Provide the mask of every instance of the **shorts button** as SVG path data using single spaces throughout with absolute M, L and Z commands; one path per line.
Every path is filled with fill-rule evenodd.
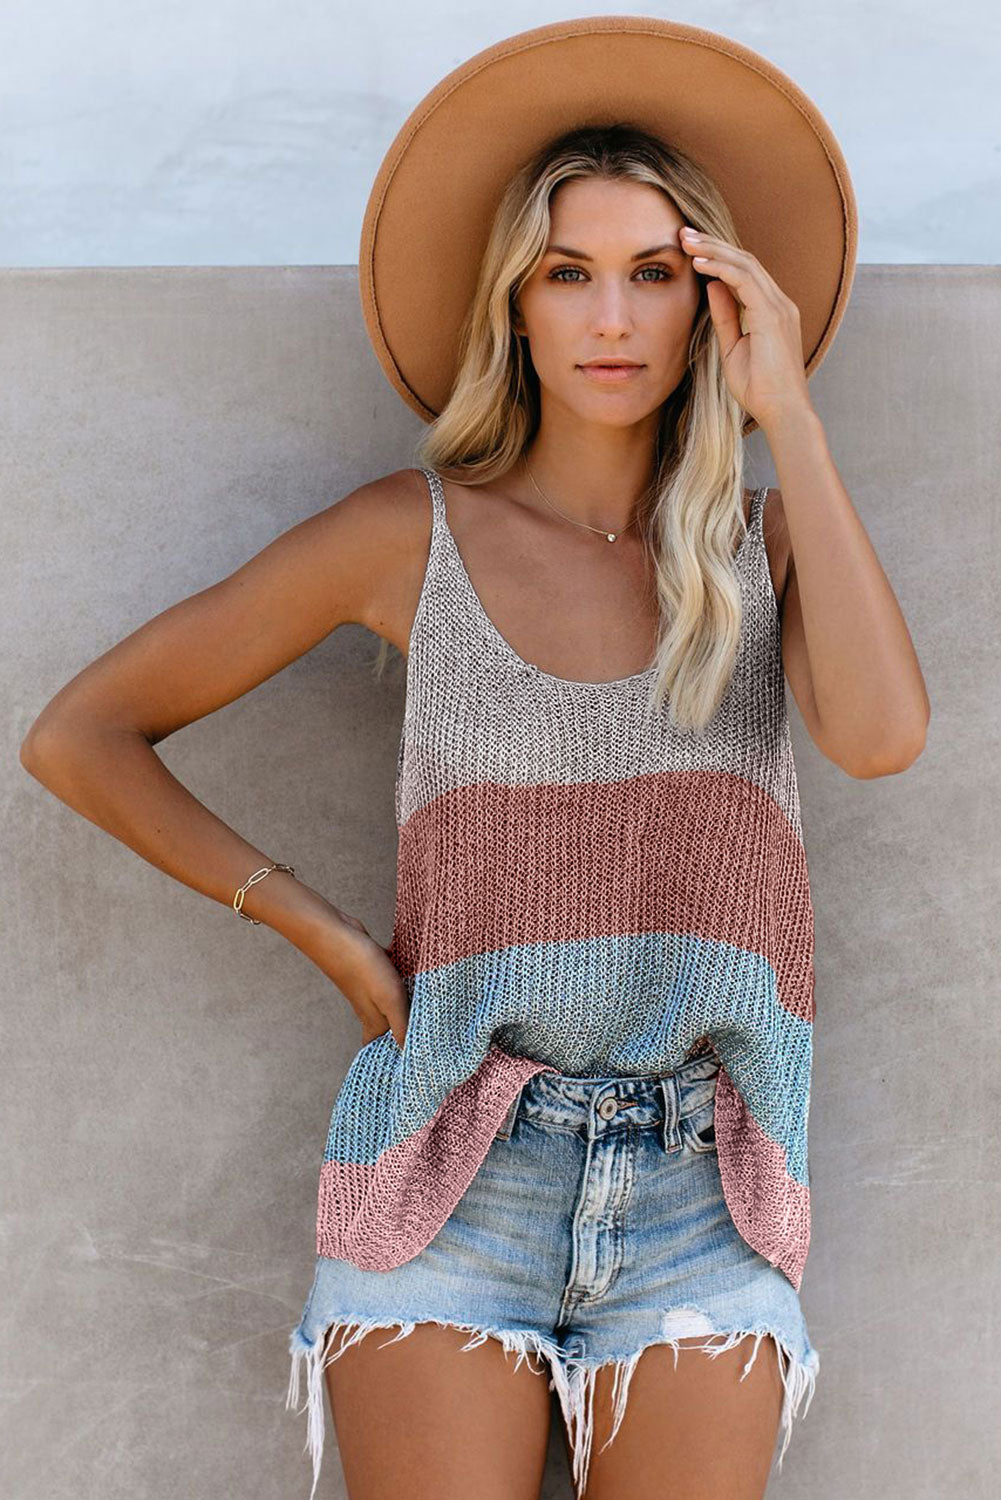
M 613 1096 L 608 1096 L 602 1099 L 597 1107 L 597 1111 L 602 1118 L 606 1120 L 610 1119 L 616 1114 L 618 1107 L 618 1100 Z

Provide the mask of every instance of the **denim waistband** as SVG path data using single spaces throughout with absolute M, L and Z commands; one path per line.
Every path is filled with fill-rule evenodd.
M 628 1127 L 662 1126 L 664 1148 L 672 1152 L 681 1148 L 680 1122 L 708 1109 L 714 1103 L 719 1060 L 712 1052 L 688 1060 L 669 1075 L 579 1077 L 555 1072 L 538 1072 L 523 1084 L 511 1104 L 497 1135 L 506 1140 L 520 1117 L 540 1126 L 583 1133 L 592 1138 Z

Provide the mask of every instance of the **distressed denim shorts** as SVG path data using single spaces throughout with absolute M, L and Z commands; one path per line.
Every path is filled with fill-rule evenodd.
M 741 1239 L 723 1197 L 713 1125 L 718 1060 L 711 1054 L 691 1059 L 669 1077 L 586 1077 L 539 1072 L 517 1094 L 472 1182 L 439 1232 L 417 1256 L 390 1271 L 363 1270 L 346 1261 L 319 1256 L 301 1320 L 289 1336 L 292 1361 L 286 1409 L 298 1403 L 300 1360 L 307 1364 L 307 1445 L 313 1457 L 313 1497 L 320 1469 L 324 1430 L 322 1369 L 374 1329 L 400 1328 L 392 1343 L 423 1322 L 445 1323 L 472 1334 L 463 1351 L 495 1337 L 506 1350 L 545 1361 L 567 1425 L 577 1500 L 585 1489 L 591 1444 L 595 1370 L 615 1363 L 612 1441 L 623 1418 L 632 1371 L 646 1346 L 671 1344 L 677 1366 L 679 1338 L 705 1337 L 699 1348 L 712 1357 L 755 1335 L 742 1380 L 753 1365 L 762 1337 L 774 1336 L 783 1384 L 781 1464 L 798 1408 L 806 1415 L 819 1367 L 796 1292 L 787 1276 Z

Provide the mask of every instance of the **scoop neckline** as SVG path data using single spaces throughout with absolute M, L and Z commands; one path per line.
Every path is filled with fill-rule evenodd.
M 627 687 L 650 678 L 658 670 L 655 662 L 635 673 L 615 679 L 598 681 L 570 679 L 551 673 L 522 657 L 499 629 L 487 611 L 474 586 L 447 518 L 444 487 L 436 471 L 430 470 L 438 486 L 438 497 L 444 535 L 476 613 L 492 638 L 521 671 L 530 673 L 541 681 L 565 688 L 593 690 L 603 690 Z M 748 526 L 733 557 L 734 565 L 738 562 L 750 536 L 750 526 Z M 752 494 L 751 509 L 758 494 L 756 489 Z

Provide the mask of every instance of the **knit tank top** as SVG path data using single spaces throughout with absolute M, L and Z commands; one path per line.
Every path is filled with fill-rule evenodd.
M 447 521 L 443 488 L 436 472 L 424 468 L 433 507 L 430 550 L 410 638 L 394 805 L 399 836 L 394 930 L 388 952 L 406 985 L 410 1008 L 403 1048 L 388 1030 L 356 1052 L 334 1102 L 320 1174 L 316 1253 L 372 1269 L 392 1269 L 417 1255 L 441 1228 L 473 1178 L 518 1091 L 536 1072 L 551 1071 L 581 1077 L 664 1076 L 701 1051 L 716 1054 L 715 1133 L 723 1193 L 737 1231 L 799 1289 L 810 1236 L 807 1136 L 814 1006 L 812 910 L 786 704 L 779 619 L 761 527 L 766 488 L 757 490 L 734 564 L 744 615 L 734 674 L 705 731 L 680 730 L 647 704 L 654 667 L 610 682 L 561 679 L 523 660 L 495 627 L 474 590 Z

